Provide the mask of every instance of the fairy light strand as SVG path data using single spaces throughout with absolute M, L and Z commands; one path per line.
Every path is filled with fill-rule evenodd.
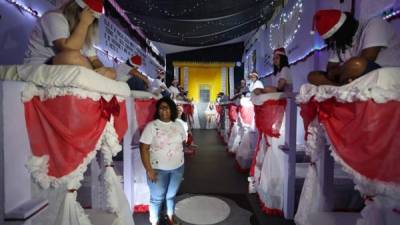
M 39 18 L 41 16 L 39 12 L 38 11 L 33 9 L 30 7 L 26 6 L 26 5 L 15 0 L 5 0 L 9 3 L 12 4 L 17 7 L 17 8 L 22 10 L 28 13 L 37 18 Z

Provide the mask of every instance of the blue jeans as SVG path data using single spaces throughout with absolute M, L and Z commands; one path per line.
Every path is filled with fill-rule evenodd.
M 171 217 L 174 213 L 175 203 L 175 198 L 183 177 L 184 167 L 183 165 L 177 169 L 171 170 L 164 170 L 154 169 L 157 174 L 157 179 L 154 183 L 148 179 L 147 180 L 148 185 L 150 190 L 150 207 L 149 205 L 150 222 L 153 224 L 157 223 L 164 200 L 166 200 L 166 205 L 167 215 Z

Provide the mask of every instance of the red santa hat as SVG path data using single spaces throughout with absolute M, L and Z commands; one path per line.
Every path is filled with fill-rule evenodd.
M 275 54 L 278 55 L 286 55 L 285 48 L 281 47 L 276 49 L 275 49 L 273 53 L 275 56 Z
M 127 64 L 130 66 L 138 68 L 139 67 L 142 65 L 142 60 L 141 56 L 137 55 L 133 55 L 132 57 L 128 59 Z
M 317 31 L 323 39 L 326 39 L 332 36 L 344 23 L 346 19 L 346 14 L 340 11 L 341 10 L 332 9 L 328 9 L 326 10 L 320 10 L 315 13 L 313 20 L 313 29 Z
M 82 8 L 88 7 L 89 8 L 93 11 L 95 17 L 98 18 L 104 13 L 104 9 L 103 0 L 75 0 L 76 3 Z

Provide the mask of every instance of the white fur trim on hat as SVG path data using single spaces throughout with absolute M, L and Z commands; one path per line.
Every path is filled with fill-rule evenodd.
M 330 37 L 343 25 L 347 17 L 345 13 L 342 12 L 338 22 L 328 31 L 324 34 L 320 36 L 324 39 L 326 39 Z
M 252 72 L 248 75 L 253 76 L 253 75 L 256 76 L 258 78 L 259 77 L 258 73 Z

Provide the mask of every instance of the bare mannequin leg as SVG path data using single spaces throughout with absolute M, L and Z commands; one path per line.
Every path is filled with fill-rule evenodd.
M 78 51 L 65 51 L 58 53 L 53 59 L 53 65 L 77 65 L 85 67 L 89 69 L 93 69 L 93 68 L 89 60 L 85 57 Z
M 88 58 L 84 56 L 78 51 L 63 51 L 54 56 L 52 62 L 53 65 L 73 65 L 82 66 L 89 69 L 93 70 L 94 69 Z M 115 71 L 114 71 L 109 68 L 102 67 L 95 70 L 95 71 L 103 76 L 114 80 L 116 76 Z

